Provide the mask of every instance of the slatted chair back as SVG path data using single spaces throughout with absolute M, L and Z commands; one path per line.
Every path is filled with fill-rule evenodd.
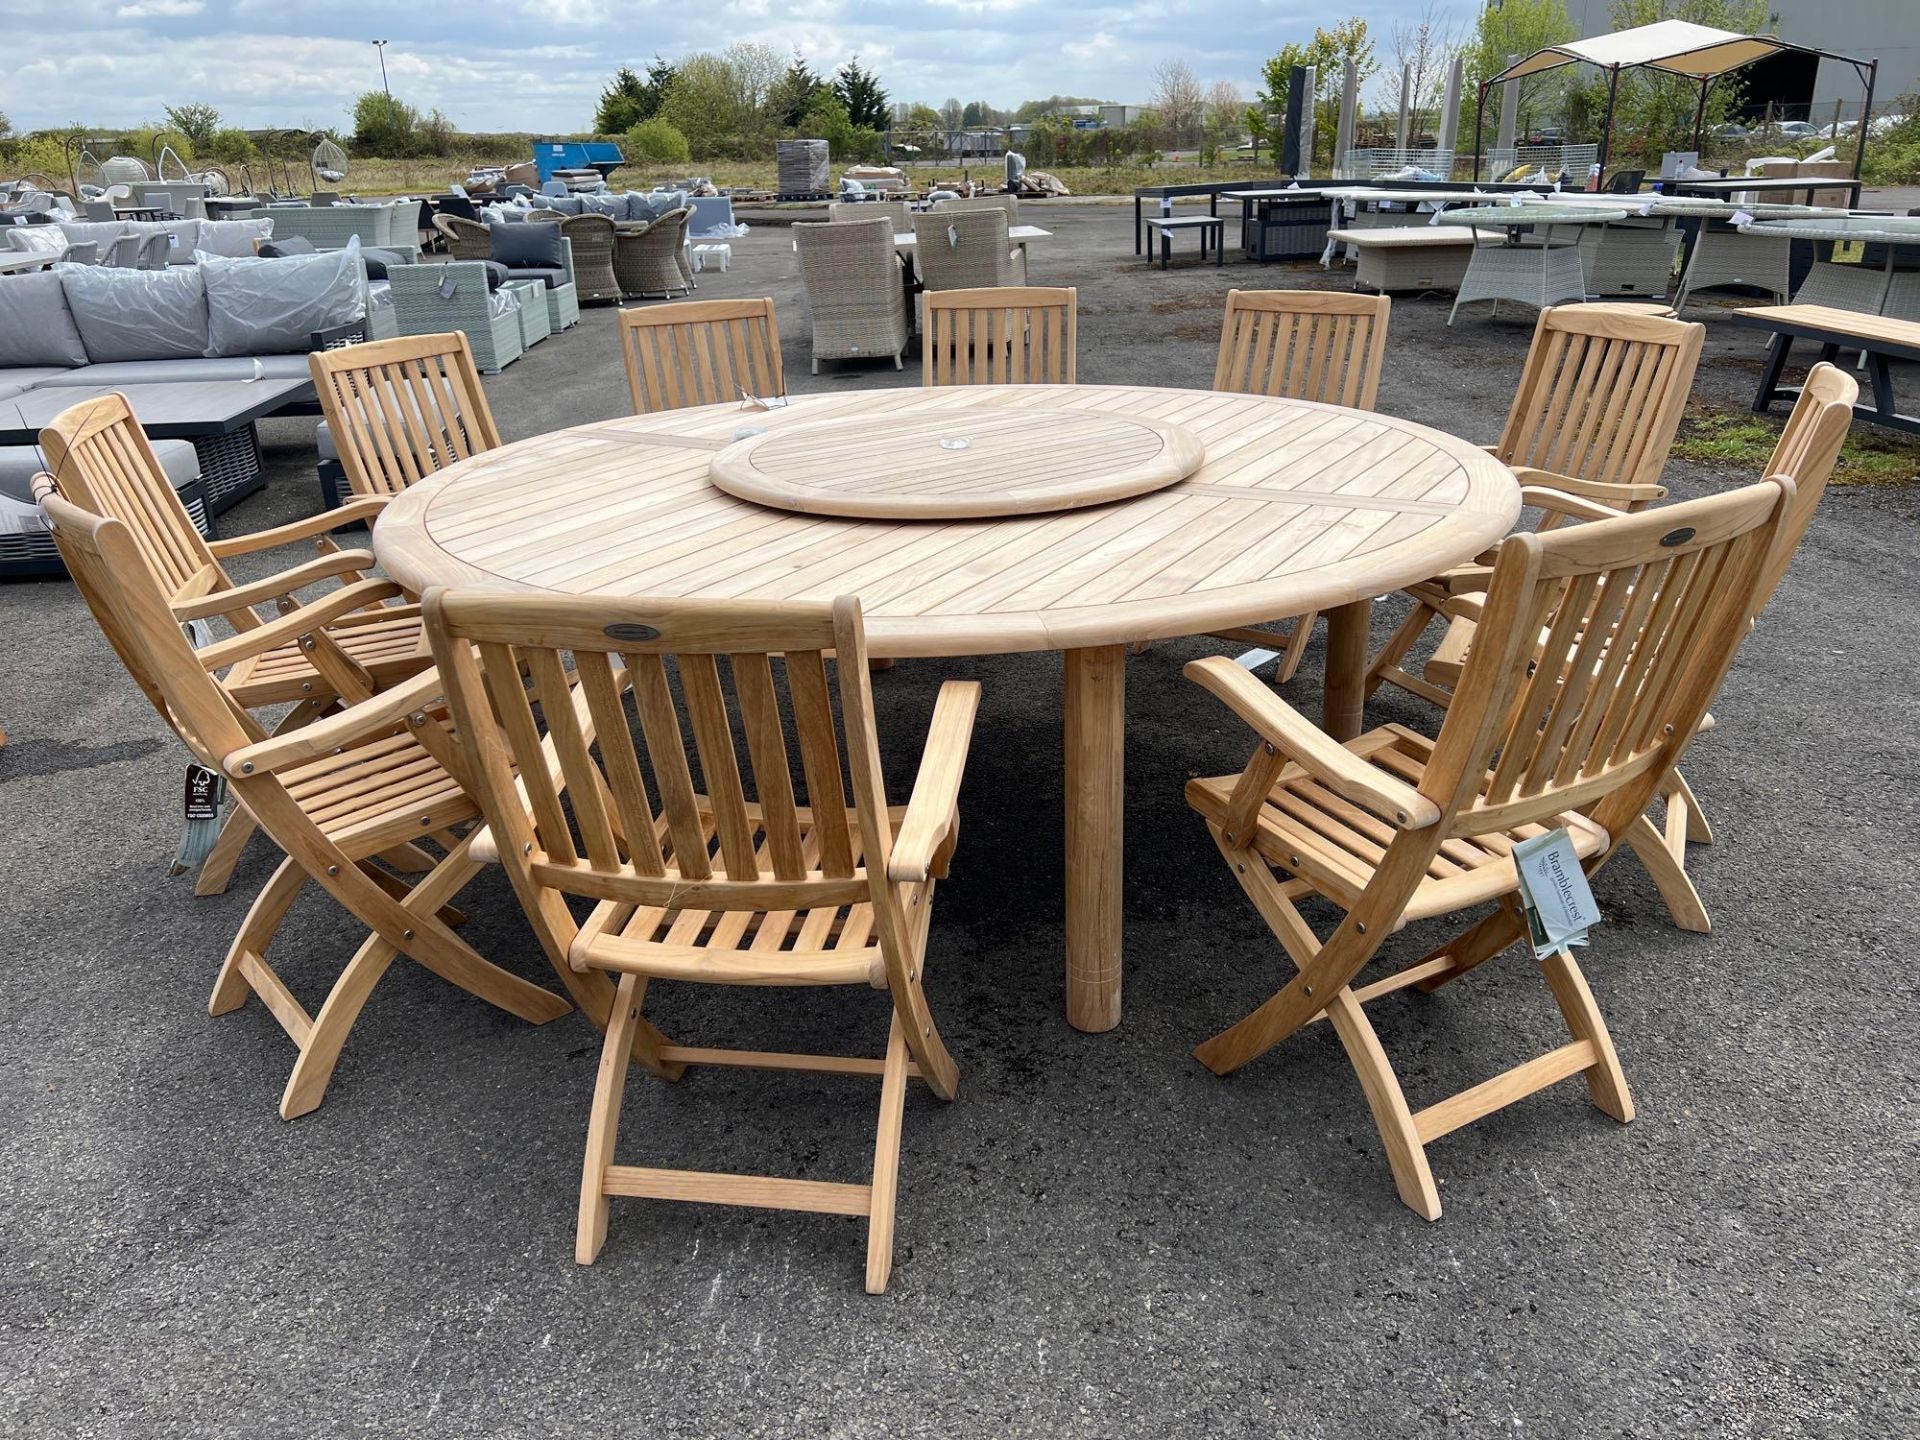
M 1074 384 L 1077 370 L 1077 291 L 1073 288 L 999 286 L 979 289 L 927 291 L 923 298 L 923 385 L 930 386 L 989 384 Z
M 207 542 L 197 531 L 124 396 L 115 393 L 79 403 L 57 416 L 41 433 L 41 445 L 58 491 L 82 509 L 121 520 L 156 583 L 170 599 L 225 588 L 227 578 Z
M 76 585 L 115 652 L 141 690 L 200 763 L 217 770 L 230 752 L 265 736 L 264 729 L 231 699 L 200 661 L 169 607 L 165 580 L 154 566 L 155 554 L 135 527 L 116 514 L 101 514 L 58 481 L 58 488 L 43 476 L 37 498 L 50 523 L 52 537 Z
M 622 350 L 635 413 L 643 414 L 692 406 L 739 401 L 743 394 L 759 397 L 783 396 L 786 392 L 775 307 L 772 298 L 675 303 L 622 310 L 619 315 Z
M 1544 822 L 1569 809 L 1587 813 L 1619 841 L 1646 805 L 1699 724 L 1743 637 L 1792 512 L 1794 485 L 1784 476 L 1731 492 L 1631 516 L 1510 537 L 1502 545 L 1471 653 L 1419 789 L 1443 811 L 1446 836 L 1478 835 Z
M 367 496 L 391 496 L 451 464 L 498 447 L 502 442 L 483 391 L 468 336 L 458 331 L 443 334 L 399 337 L 311 353 L 308 366 L 352 492 Z
M 1214 390 L 1299 399 L 1365 409 L 1374 409 L 1383 364 L 1391 303 L 1388 297 L 1303 290 L 1235 291 L 1228 294 L 1213 386 Z
M 502 858 L 538 892 L 682 910 L 789 912 L 873 901 L 879 926 L 902 922 L 885 876 L 892 834 L 880 773 L 858 602 L 758 606 L 725 602 L 638 602 L 610 609 L 603 599 L 433 591 L 426 598 L 428 626 L 456 718 L 472 742 L 491 814 L 503 814 Z M 506 762 L 540 755 L 544 737 L 558 753 L 558 775 L 539 763 L 523 776 L 527 805 L 512 804 L 516 778 Z M 578 681 L 596 734 L 591 743 L 568 699 L 570 677 Z M 830 685 L 824 657 L 836 651 L 838 685 Z M 850 976 L 822 973 L 814 983 L 846 983 Z M 836 688 L 844 721 L 844 744 L 832 701 Z M 630 686 L 638 726 L 621 704 Z
M 1816 508 L 1836 465 L 1848 433 L 1860 387 L 1850 374 L 1824 361 L 1811 369 L 1763 474 L 1767 477 L 1789 476 L 1796 484 L 1793 510 L 1786 525 L 1782 545 L 1770 563 L 1760 602 L 1763 609 L 1777 588 L 1801 539 L 1811 524 Z
M 1548 472 L 1541 484 L 1557 476 L 1605 484 L 1648 486 L 1649 491 L 1630 502 L 1634 508 L 1661 496 L 1658 486 L 1682 415 L 1704 341 L 1705 327 L 1652 314 L 1636 315 L 1614 306 L 1575 305 L 1551 307 L 1541 312 L 1517 393 L 1495 453 L 1505 464 Z

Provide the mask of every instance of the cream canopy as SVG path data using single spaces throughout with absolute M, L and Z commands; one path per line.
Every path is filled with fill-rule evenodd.
M 1587 64 L 1608 71 L 1609 93 L 1606 126 L 1599 153 L 1603 168 L 1609 148 L 1612 116 L 1621 69 L 1643 68 L 1683 77 L 1699 84 L 1700 96 L 1695 122 L 1695 145 L 1700 143 L 1708 87 L 1719 76 L 1786 51 L 1851 63 L 1865 85 L 1866 113 L 1870 113 L 1877 60 L 1865 61 L 1783 41 L 1775 36 L 1749 36 L 1680 20 L 1665 20 L 1649 25 L 1549 46 L 1519 60 L 1480 85 L 1480 116 L 1476 123 L 1476 180 L 1479 166 L 1479 134 L 1487 95 L 1492 86 L 1572 64 Z M 1856 177 L 1865 145 L 1866 127 L 1863 123 L 1855 160 Z

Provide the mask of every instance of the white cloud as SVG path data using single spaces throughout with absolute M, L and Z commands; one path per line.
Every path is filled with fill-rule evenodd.
M 184 18 L 199 14 L 205 9 L 204 0 L 134 0 L 136 2 L 120 6 L 115 13 L 121 19 L 168 18 Z

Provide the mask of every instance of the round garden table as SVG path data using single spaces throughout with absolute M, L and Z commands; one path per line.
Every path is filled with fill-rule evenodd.
M 802 397 L 772 412 L 720 404 L 588 424 L 508 445 L 454 465 L 396 497 L 374 527 L 373 547 L 386 572 L 411 589 L 448 585 L 629 596 L 766 600 L 860 598 L 872 656 L 931 657 L 1057 650 L 1065 652 L 1067 1017 L 1078 1029 L 1102 1031 L 1119 1023 L 1121 990 L 1124 673 L 1130 645 L 1325 610 L 1329 616 L 1324 726 L 1339 739 L 1359 733 L 1372 598 L 1466 560 L 1509 531 L 1521 509 L 1515 477 L 1480 448 L 1436 430 L 1382 415 L 1292 400 L 1188 390 L 1077 385 L 891 389 Z M 941 439 L 965 439 L 982 413 L 1031 411 L 1029 470 L 1045 471 L 1063 409 L 1156 423 L 1200 442 L 1205 460 L 1183 479 L 1141 495 L 1067 510 L 967 518 L 847 518 L 772 508 L 718 489 L 708 475 L 716 453 L 758 435 L 821 423 L 820 445 L 848 445 L 844 420 L 866 418 L 865 440 L 898 433 L 891 478 L 925 472 L 932 490 L 941 472 L 918 455 L 925 420 L 945 408 L 954 414 Z M 1091 442 L 1052 450 L 1060 468 L 1084 470 Z

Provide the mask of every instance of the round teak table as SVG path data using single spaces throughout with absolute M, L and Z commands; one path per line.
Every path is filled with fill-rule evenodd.
M 1202 391 L 1081 385 L 882 390 L 801 398 L 768 413 L 723 404 L 583 425 L 503 447 L 456 464 L 395 498 L 374 527 L 374 551 L 387 572 L 412 590 L 448 585 L 614 595 L 762 600 L 861 598 L 870 653 L 877 657 L 929 657 L 1059 650 L 1065 652 L 1067 1016 L 1077 1028 L 1098 1032 L 1119 1023 L 1121 994 L 1124 675 L 1128 645 L 1327 611 L 1325 729 L 1342 740 L 1359 732 L 1371 599 L 1468 559 L 1509 531 L 1521 510 L 1518 484 L 1507 469 L 1470 443 L 1405 420 L 1308 402 Z M 860 418 L 880 437 L 909 402 L 917 416 L 938 408 L 1095 412 L 1176 426 L 1205 446 L 1205 462 L 1184 481 L 1132 498 L 1059 512 L 967 519 L 840 518 L 765 507 L 720 490 L 708 475 L 716 453 L 758 433 Z M 1030 446 L 1044 456 L 1050 439 L 1046 414 L 1035 414 Z M 1085 454 L 1062 453 L 1060 467 L 1084 473 Z

